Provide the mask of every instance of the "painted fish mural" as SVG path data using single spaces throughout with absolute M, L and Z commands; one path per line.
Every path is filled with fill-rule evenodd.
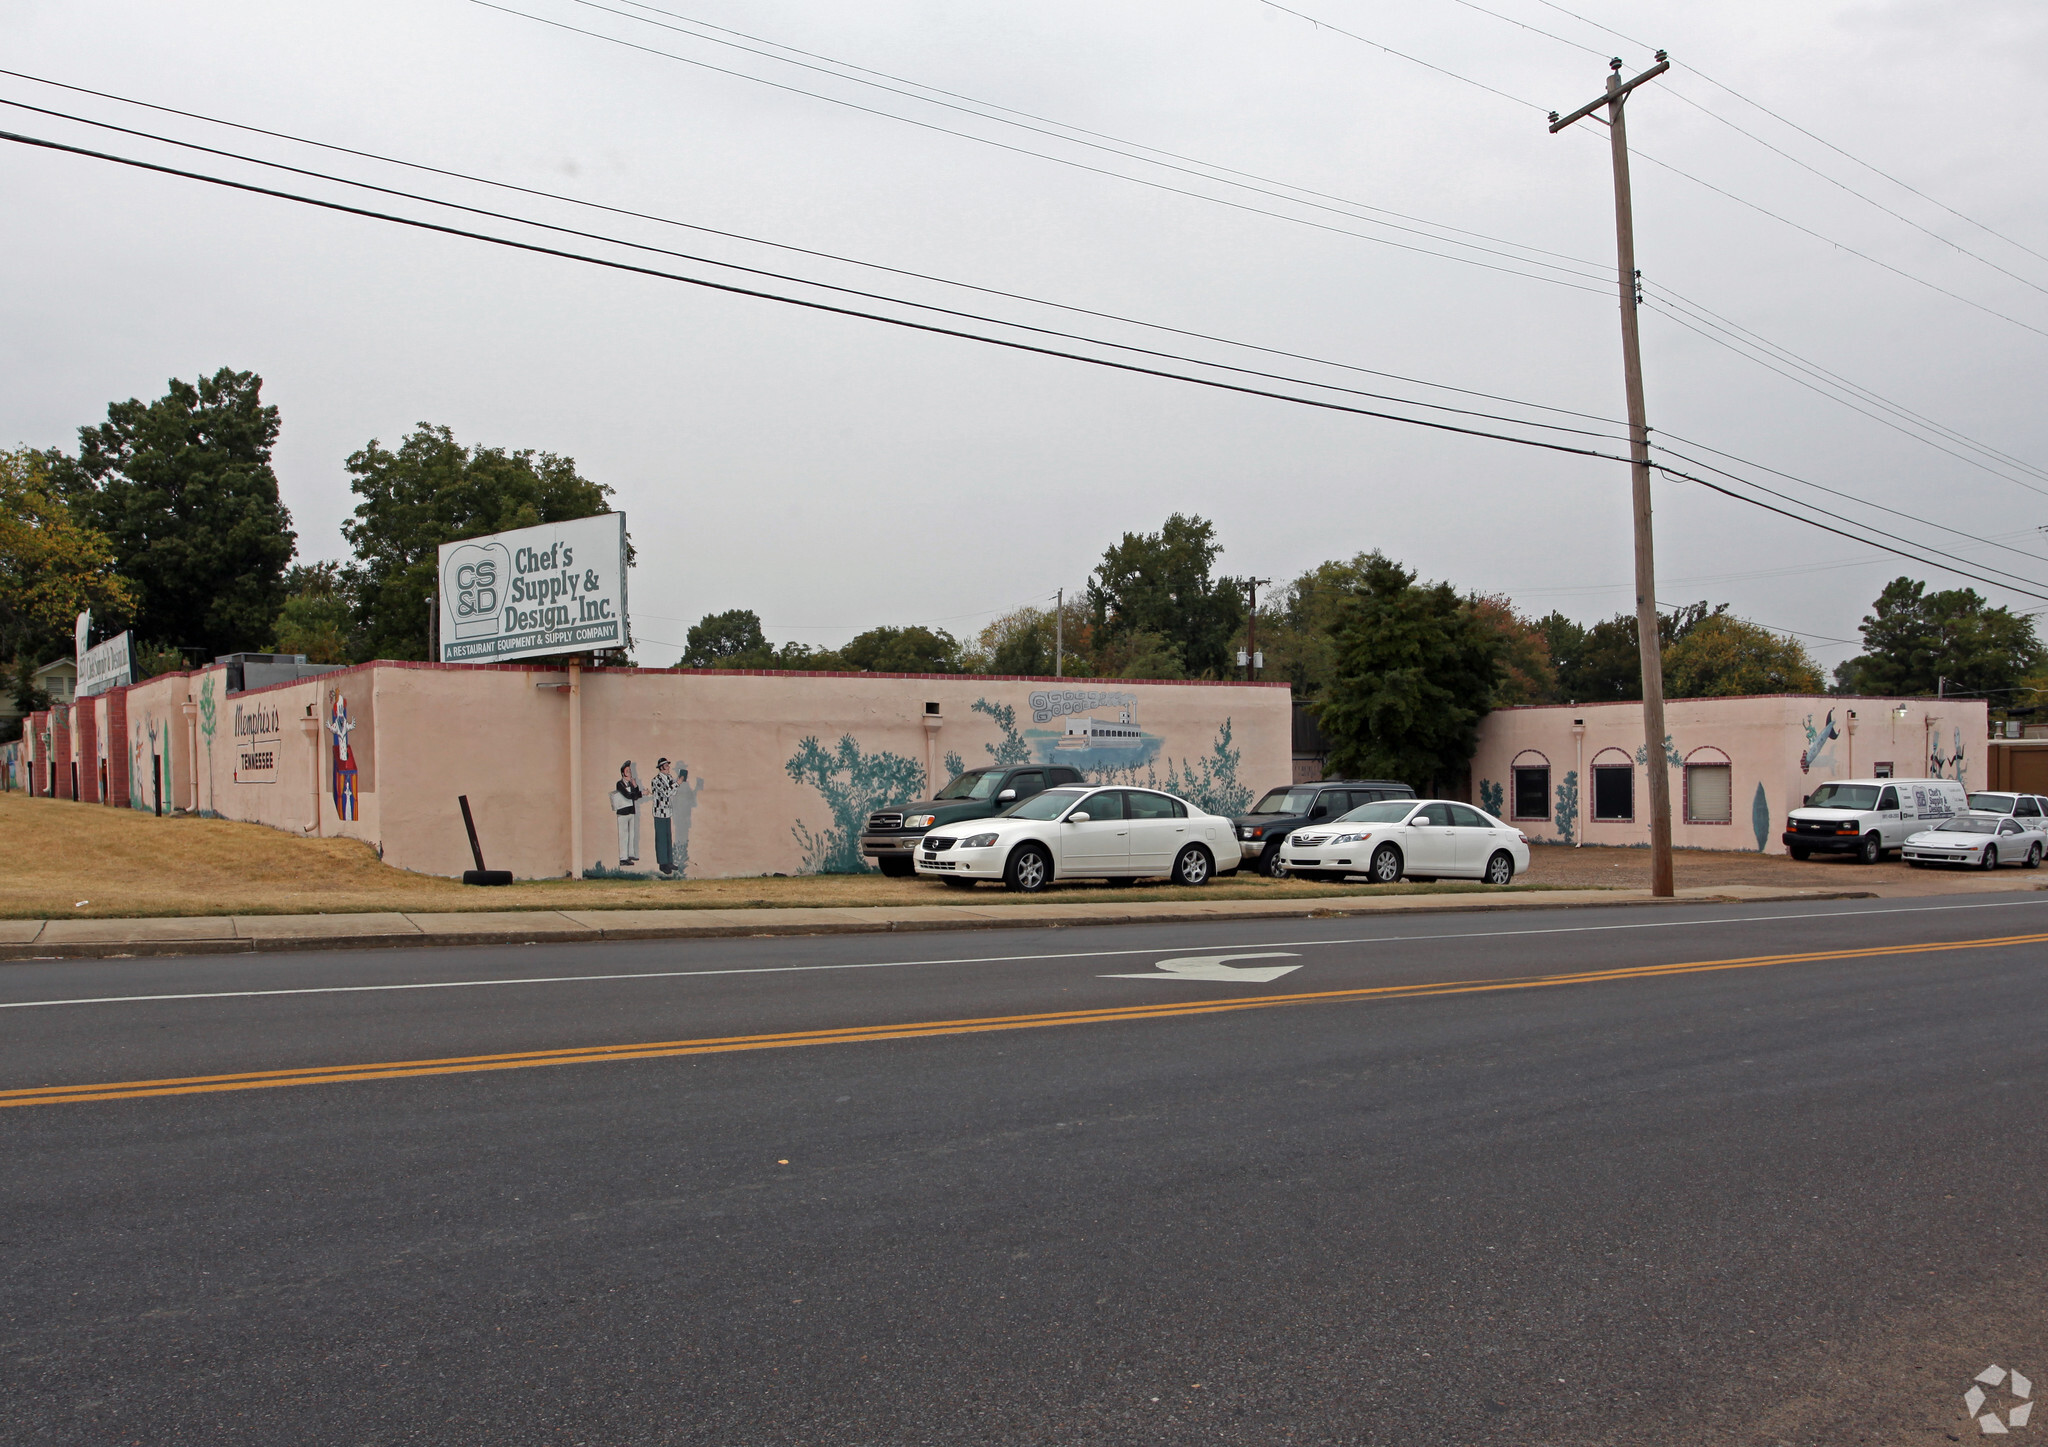
M 1763 783 L 1759 782 L 1754 796 L 1752 810 L 1752 824 L 1759 852 L 1766 850 L 1772 827 L 1773 819 Z
M 1809 715 L 1807 726 L 1811 738 L 1807 748 L 1801 757 L 1800 764 L 1802 773 L 1810 772 L 1813 763 L 1817 761 L 1819 755 L 1829 743 L 1841 735 L 1835 723 L 1834 710 L 1829 710 L 1822 728 L 1816 732 L 1812 729 Z

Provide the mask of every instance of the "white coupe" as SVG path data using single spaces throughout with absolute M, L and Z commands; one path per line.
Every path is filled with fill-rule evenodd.
M 1209 814 L 1173 795 L 1146 789 L 1066 786 L 1049 789 L 1015 804 L 998 815 L 932 831 L 924 836 L 914 858 L 916 873 L 959 888 L 998 879 L 1011 890 L 1036 893 L 1057 879 L 1167 876 L 1175 883 L 1199 887 L 1218 873 L 1235 873 L 1241 856 L 1231 820 Z
M 1916 868 L 1936 863 L 1959 864 L 1991 870 L 2001 864 L 2038 868 L 2044 852 L 2043 820 L 2008 817 L 1993 813 L 1972 811 L 1953 815 L 1933 827 L 1909 836 L 1902 847 L 1901 856 Z
M 1336 819 L 1297 829 L 1283 844 L 1280 857 L 1290 875 L 1315 881 L 1365 873 L 1374 883 L 1392 883 L 1404 878 L 1472 877 L 1503 886 L 1529 867 L 1531 857 L 1527 835 L 1482 811 L 1454 800 L 1386 800 L 1362 805 Z

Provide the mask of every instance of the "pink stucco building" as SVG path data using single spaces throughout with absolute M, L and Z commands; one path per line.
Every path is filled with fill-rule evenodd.
M 1778 839 L 1787 812 L 1825 779 L 1849 777 L 1958 778 L 1968 787 L 1982 787 L 1989 718 L 1985 700 L 1769 695 L 1667 701 L 1668 740 L 1661 760 L 1647 759 L 1640 703 L 1526 706 L 1496 710 L 1483 721 L 1471 771 L 1472 799 L 1542 841 L 1612 845 L 1648 844 L 1646 769 L 1655 766 L 1670 770 L 1674 845 L 1702 849 L 1783 851 Z
M 378 662 L 230 695 L 224 667 L 161 676 L 32 717 L 24 754 L 37 793 L 78 798 L 115 807 L 185 809 L 266 824 L 298 835 L 361 838 L 397 867 L 450 876 L 473 867 L 457 796 L 468 797 L 488 866 L 531 878 L 620 871 L 623 838 L 610 794 L 627 763 L 647 796 L 637 804 L 641 873 L 654 867 L 652 782 L 660 759 L 671 762 L 666 810 L 686 874 L 699 877 L 862 869 L 857 836 L 867 811 L 927 794 L 963 765 L 1060 761 L 1100 781 L 1157 784 L 1218 812 L 1241 812 L 1256 794 L 1292 778 L 1290 692 L 1287 685 L 973 676 L 601 669 L 571 675 L 559 668 Z

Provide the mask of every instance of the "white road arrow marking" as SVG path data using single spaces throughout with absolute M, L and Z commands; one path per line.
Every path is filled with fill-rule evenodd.
M 1235 968 L 1232 961 L 1299 957 L 1296 952 L 1280 951 L 1229 955 L 1205 955 L 1173 958 L 1157 962 L 1157 971 L 1165 973 L 1141 973 L 1106 975 L 1099 978 L 1123 978 L 1149 980 L 1191 980 L 1234 983 L 1261 983 L 1273 981 L 1300 968 L 1296 965 Z

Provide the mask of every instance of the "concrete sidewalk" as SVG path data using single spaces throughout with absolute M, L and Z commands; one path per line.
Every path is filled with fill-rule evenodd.
M 1656 902 L 1645 891 L 1600 889 L 1532 891 L 1508 889 L 1492 893 L 1273 900 L 1219 900 L 1213 904 L 1117 902 L 874 907 L 405 913 L 0 921 L 0 960 L 190 955 L 408 946 L 590 942 L 625 939 L 692 939 L 794 935 L 1392 915 L 1633 905 Z M 1774 902 L 1875 897 L 1867 890 L 1781 889 L 1741 885 L 1681 890 L 1673 903 Z

